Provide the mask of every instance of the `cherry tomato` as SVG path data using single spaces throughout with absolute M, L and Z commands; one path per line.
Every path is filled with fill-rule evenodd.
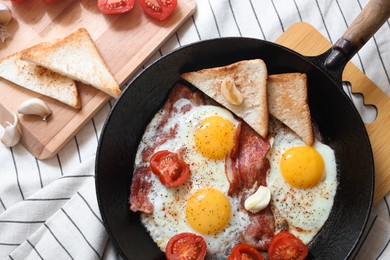
M 98 0 L 98 7 L 100 12 L 104 14 L 117 14 L 124 13 L 129 11 L 133 8 L 134 4 L 134 0 Z
M 249 245 L 245 244 L 239 244 L 234 246 L 227 260 L 262 260 L 264 259 L 261 253 L 255 248 Z
M 180 158 L 178 154 L 165 150 L 163 150 L 156 153 L 151 157 L 150 161 L 150 165 L 152 172 L 158 176 L 160 180 L 165 186 L 170 187 L 177 187 L 183 183 L 189 178 L 190 174 L 189 165 Z
M 158 20 L 165 20 L 175 9 L 177 5 L 177 0 L 138 0 L 138 2 L 146 14 L 151 17 Z
M 274 236 L 270 244 L 268 251 L 269 260 L 282 260 L 286 259 L 293 260 L 301 260 L 305 259 L 308 254 L 308 249 L 306 245 L 298 238 L 289 232 L 283 231 Z
M 201 260 L 205 258 L 207 245 L 203 237 L 190 233 L 181 233 L 174 236 L 168 241 L 165 252 L 167 260 Z

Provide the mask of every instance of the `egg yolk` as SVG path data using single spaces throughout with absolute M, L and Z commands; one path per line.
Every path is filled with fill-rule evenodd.
M 298 147 L 293 147 L 285 151 L 281 158 L 280 164 L 281 172 L 286 182 L 293 186 L 297 188 L 304 189 L 313 187 L 320 182 L 324 175 L 324 162 L 322 157 L 320 153 L 315 149 L 309 146 L 296 146 Z
M 226 195 L 220 191 L 212 188 L 207 188 L 205 189 L 201 189 L 192 194 L 187 202 L 186 207 L 186 217 L 187 221 L 192 228 L 196 231 L 202 234 L 208 235 L 212 235 L 217 233 L 225 228 L 229 222 L 231 214 L 231 209 L 229 201 Z
M 234 131 L 235 127 L 232 122 L 219 116 L 211 116 L 202 121 L 199 129 L 195 132 L 195 142 L 197 150 L 204 156 L 208 158 L 218 160 L 223 159 L 226 155 L 232 148 L 234 144 Z

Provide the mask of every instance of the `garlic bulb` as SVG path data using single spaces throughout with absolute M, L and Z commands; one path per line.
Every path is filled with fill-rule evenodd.
M 18 122 L 19 122 L 17 114 L 15 112 L 14 117 L 14 123 L 12 124 L 8 122 L 5 122 L 9 125 L 5 128 L 4 132 L 3 137 L 2 135 L 1 141 L 4 145 L 8 147 L 12 147 L 19 143 L 21 135 L 18 128 Z
M 12 16 L 11 10 L 4 4 L 0 3 L 0 39 L 3 43 L 4 42 L 6 38 L 10 36 L 8 32 L 6 30 L 6 26 L 9 22 L 11 20 Z
M 21 114 L 30 115 L 36 115 L 41 116 L 44 121 L 46 121 L 47 116 L 48 116 L 52 113 L 50 109 L 45 102 L 40 99 L 36 98 L 31 98 L 22 103 L 18 109 L 17 112 Z

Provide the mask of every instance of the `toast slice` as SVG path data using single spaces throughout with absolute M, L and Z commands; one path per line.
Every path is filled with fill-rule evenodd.
M 255 130 L 259 134 L 265 138 L 268 133 L 268 111 L 266 87 L 267 77 L 267 69 L 265 63 L 260 59 L 247 60 L 241 61 L 226 66 L 206 69 L 194 72 L 190 72 L 182 74 L 182 78 L 186 80 L 210 97 L 234 113 L 241 118 Z M 234 89 L 238 90 L 238 94 L 243 100 L 235 104 L 222 93 L 224 85 L 233 85 Z M 233 102 L 234 100 L 236 95 L 233 95 Z
M 77 109 L 81 109 L 81 103 L 75 82 L 71 79 L 54 72 L 30 62 L 21 60 L 20 57 L 22 52 L 18 52 L 0 60 L 0 77 L 12 82 L 20 86 L 30 90 L 55 99 L 61 102 Z
M 121 92 L 118 84 L 110 72 L 100 54 L 94 42 L 86 29 L 80 27 L 80 29 L 64 38 L 50 43 L 47 42 L 36 45 L 23 51 L 21 59 L 35 63 L 63 75 L 92 86 L 110 95 L 115 98 L 119 96 Z
M 313 131 L 310 112 L 308 104 L 307 89 L 307 78 L 306 74 L 300 73 L 288 73 L 284 74 L 269 75 L 267 82 L 268 104 L 269 113 L 282 122 L 297 134 L 306 144 L 311 146 L 314 141 Z

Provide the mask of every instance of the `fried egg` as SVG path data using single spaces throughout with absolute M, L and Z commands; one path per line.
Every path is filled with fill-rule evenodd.
M 168 188 L 161 183 L 156 175 L 152 174 L 151 179 L 152 187 L 149 193 L 148 197 L 154 208 L 153 214 L 141 214 L 141 220 L 153 239 L 162 251 L 165 251 L 166 245 L 171 237 L 181 232 L 190 232 L 203 236 L 207 244 L 207 253 L 215 259 L 225 259 L 237 239 L 239 233 L 249 225 L 249 218 L 247 213 L 239 210 L 240 198 L 228 196 L 229 184 L 225 174 L 225 157 L 234 145 L 234 132 L 239 123 L 229 111 L 223 108 L 210 105 L 192 106 L 190 111 L 185 111 L 184 107 L 188 107 L 189 103 L 188 99 L 180 99 L 174 105 L 175 116 L 170 117 L 161 131 L 168 132 L 174 128 L 177 134 L 157 147 L 154 152 L 161 150 L 167 150 L 181 154 L 183 160 L 189 164 L 191 173 L 190 178 L 184 183 L 178 187 Z M 162 116 L 162 110 L 150 123 L 145 132 L 138 151 L 142 151 L 144 146 L 150 146 L 150 142 L 156 142 L 157 123 Z M 137 153 L 136 164 L 142 165 L 141 155 Z
M 274 119 L 272 120 L 270 132 L 274 135 L 272 147 L 267 156 L 270 161 L 270 169 L 267 175 L 267 182 L 268 186 L 271 191 L 271 208 L 274 215 L 276 225 L 276 232 L 285 229 L 298 237 L 306 244 L 310 242 L 322 227 L 328 218 L 332 208 L 337 186 L 337 168 L 334 151 L 328 146 L 315 139 L 313 146 L 308 146 L 294 133 L 289 129 Z

